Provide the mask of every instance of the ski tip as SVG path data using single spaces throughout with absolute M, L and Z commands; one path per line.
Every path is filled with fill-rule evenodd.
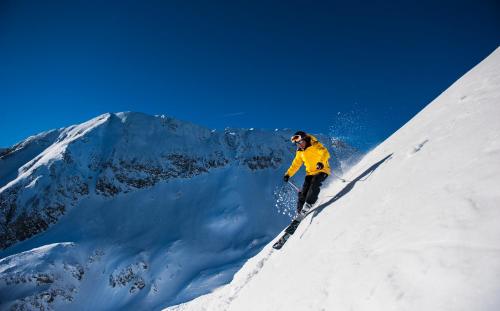
M 282 248 L 286 241 L 286 240 L 284 241 L 281 239 L 279 240 L 272 246 L 274 250 L 275 249 L 278 250 Z

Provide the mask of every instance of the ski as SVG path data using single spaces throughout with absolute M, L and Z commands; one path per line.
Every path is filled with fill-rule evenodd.
M 314 211 L 314 208 L 305 213 L 300 213 L 294 218 L 290 224 L 285 230 L 285 232 L 278 240 L 273 246 L 273 248 L 278 250 L 282 248 L 291 235 L 293 235 L 296 230 L 303 219 L 305 219 L 310 213 Z

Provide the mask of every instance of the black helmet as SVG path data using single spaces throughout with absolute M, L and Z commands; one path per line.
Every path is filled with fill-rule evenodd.
M 298 131 L 291 137 L 291 141 L 294 143 L 296 143 L 307 138 L 307 134 L 303 131 Z

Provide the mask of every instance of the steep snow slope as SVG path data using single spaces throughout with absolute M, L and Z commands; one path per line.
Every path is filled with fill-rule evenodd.
M 168 310 L 436 310 L 500 310 L 500 131 L 500 48 L 461 78 L 404 126 L 369 154 L 345 176 L 353 181 L 347 185 L 339 183 L 332 184 L 321 193 L 321 201 L 317 211 L 304 220 L 281 251 L 273 251 L 270 243 L 260 253 L 245 264 L 230 284 L 210 294 Z
M 274 190 L 281 184 L 281 176 L 293 157 L 293 146 L 289 141 L 291 130 L 270 131 L 242 129 L 211 130 L 164 116 L 152 116 L 128 112 L 103 115 L 81 124 L 37 135 L 11 148 L 0 157 L 0 242 L 0 309 L 69 309 L 76 310 L 141 309 L 153 309 L 187 301 L 228 282 L 243 263 L 268 243 L 289 220 L 274 208 Z M 339 167 L 338 159 L 332 159 L 332 166 Z
M 0 149 L 0 156 L 1 161 L 0 172 L 0 187 L 2 187 L 17 176 L 18 169 L 23 165 L 34 158 L 49 146 L 52 145 L 59 135 L 61 130 L 51 130 L 53 131 L 44 132 L 34 136 L 32 136 L 17 144 L 10 148 Z

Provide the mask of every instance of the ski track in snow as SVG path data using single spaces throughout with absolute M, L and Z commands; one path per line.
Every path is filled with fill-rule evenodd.
M 261 271 L 265 264 L 273 253 L 274 251 L 275 250 L 271 249 L 267 251 L 267 254 L 262 257 L 257 263 L 254 268 L 246 277 L 246 279 L 241 286 L 236 287 L 231 295 L 232 296 L 229 296 L 227 300 L 229 304 L 248 283 Z

